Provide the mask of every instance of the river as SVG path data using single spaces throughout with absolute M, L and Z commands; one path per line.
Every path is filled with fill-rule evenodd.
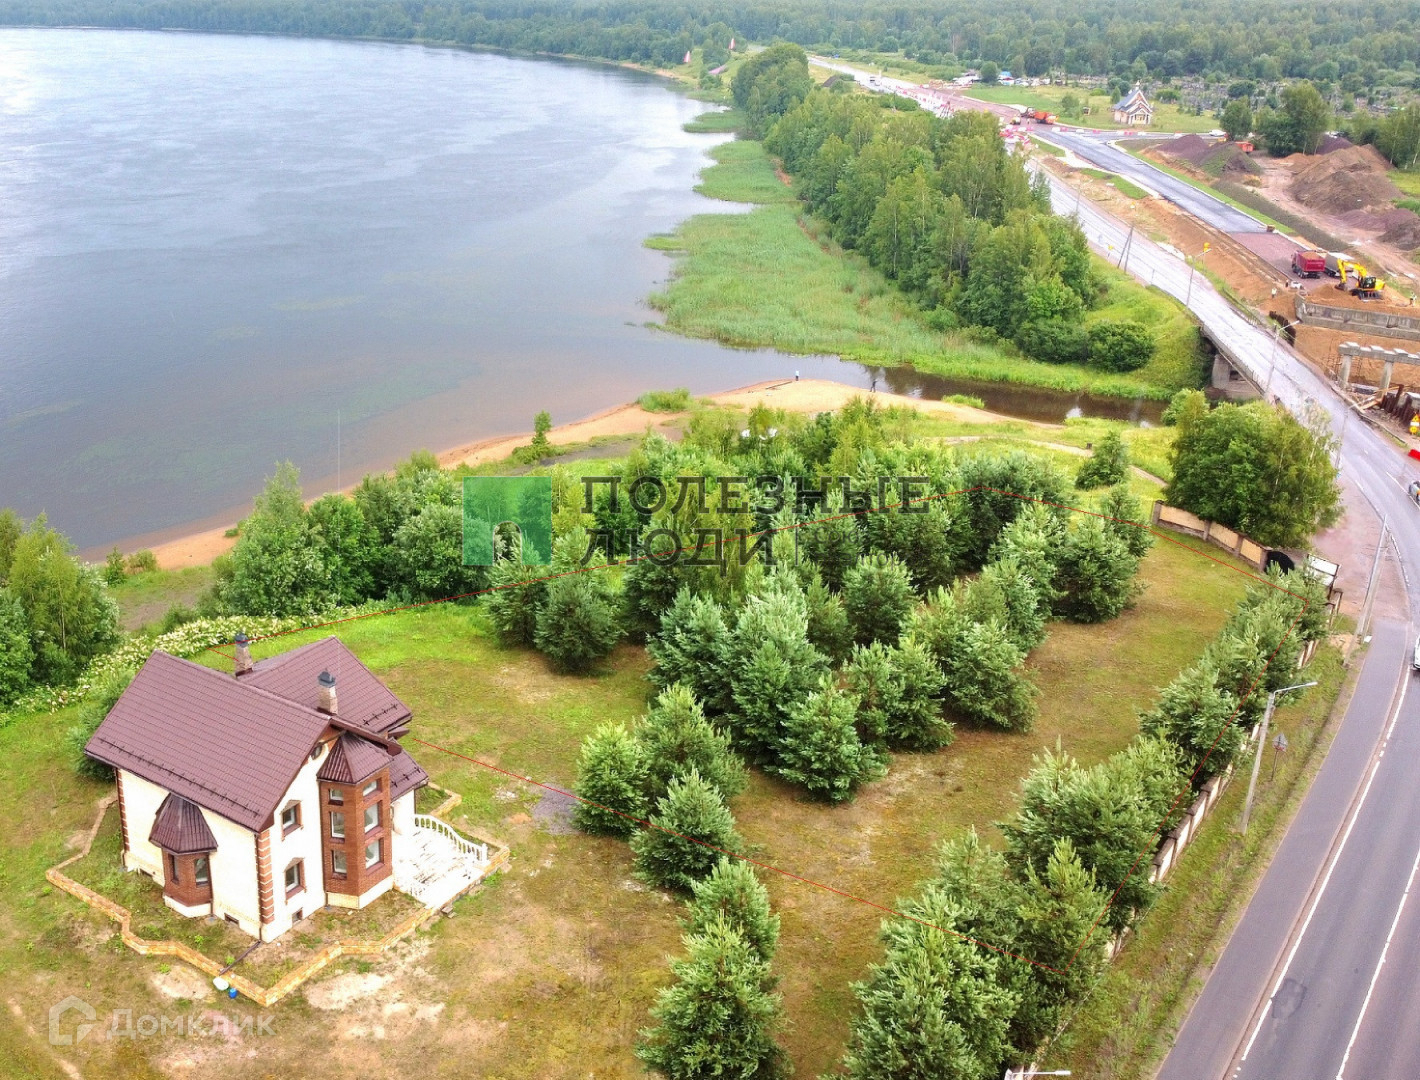
M 567 422 L 658 388 L 686 386 L 697 394 L 800 372 L 868 385 L 869 371 L 831 358 L 733 350 L 661 332 L 645 300 L 669 275 L 671 261 L 642 242 L 700 211 L 733 209 L 693 194 L 694 179 L 721 136 L 686 134 L 680 125 L 704 109 L 657 78 L 609 66 L 390 44 L 176 33 L 0 29 L 0 501 L 31 517 L 41 511 L 85 549 L 140 537 L 148 542 L 239 515 L 279 460 L 297 463 L 310 490 L 321 490 L 409 454 L 527 429 L 539 409 Z M 924 382 L 895 369 L 892 385 L 934 394 L 981 389 Z

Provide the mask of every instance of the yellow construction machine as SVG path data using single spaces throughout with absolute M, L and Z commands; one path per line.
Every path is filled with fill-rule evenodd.
M 1369 272 L 1365 266 L 1353 261 L 1346 261 L 1339 264 L 1339 281 L 1336 288 L 1361 298 L 1375 298 L 1385 289 L 1385 282 Z M 1355 285 L 1351 285 L 1351 279 L 1354 275 Z

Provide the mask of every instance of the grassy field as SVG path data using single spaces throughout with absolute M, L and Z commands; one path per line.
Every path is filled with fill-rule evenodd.
M 348 623 L 335 631 L 415 712 L 414 730 L 406 744 L 438 784 L 464 796 L 453 818 L 461 828 L 512 847 L 512 870 L 388 958 L 344 963 L 272 1011 L 276 1033 L 260 1042 L 156 1038 L 135 1043 L 89 1042 L 64 1054 L 88 1074 L 133 1078 L 170 1072 L 195 1053 L 206 1069 L 236 1078 L 298 1074 L 313 1042 L 359 1038 L 366 1076 L 532 1077 L 638 1076 L 629 1048 L 678 945 L 678 904 L 635 881 L 625 843 L 546 830 L 532 817 L 540 789 L 465 758 L 561 787 L 573 783 L 579 741 L 603 720 L 631 720 L 643 710 L 649 693 L 645 653 L 625 645 L 590 677 L 556 676 L 539 655 L 496 645 L 477 606 L 441 606 Z M 757 857 L 790 871 L 885 905 L 914 890 L 940 841 L 972 823 L 996 839 L 994 823 L 1010 813 L 1033 754 L 1058 744 L 1090 763 L 1123 746 L 1158 687 L 1198 654 L 1243 592 L 1244 578 L 1178 544 L 1161 542 L 1145 560 L 1141 600 L 1119 620 L 1096 628 L 1056 624 L 1028 663 L 1042 693 L 1040 722 L 1028 736 L 965 731 L 940 754 L 897 756 L 888 776 L 839 809 L 812 802 L 761 774 L 732 806 Z M 215 1007 L 213 1000 L 172 994 L 176 972 L 121 948 L 110 923 L 45 885 L 42 870 L 60 860 L 107 786 L 75 779 L 61 749 L 71 714 L 24 718 L 0 731 L 0 747 L 15 782 L 0 792 L 0 808 L 14 825 L 0 844 L 0 963 L 10 974 L 10 997 L 25 1022 L 41 1030 L 48 1005 L 73 991 L 105 1010 L 166 1013 Z M 831 1068 L 841 1052 L 852 1010 L 849 986 L 879 954 L 877 911 L 773 874 L 767 883 L 785 925 L 778 967 L 792 1024 L 784 1039 L 801 1077 Z M 137 879 L 103 869 L 114 839 L 106 838 L 91 863 L 95 877 L 154 920 L 172 919 L 147 896 L 129 896 Z M 35 1042 L 6 1017 L 0 1049 L 23 1061 Z M 257 656 L 279 652 L 334 631 L 325 629 L 257 643 Z M 1059 442 L 1074 445 L 1105 430 L 1094 421 L 1059 428 Z M 256 971 L 280 968 L 259 949 L 250 960 Z M 244 1015 L 250 1006 L 222 1001 L 221 1008 Z M 1141 496 L 1158 489 L 1136 478 Z M 43 1061 L 26 1075 L 48 1075 Z
M 992 103 L 1016 104 L 1057 113 L 1063 123 L 1103 129 L 1134 130 L 1127 125 L 1115 123 L 1110 110 L 1114 100 L 1108 96 L 1090 95 L 1090 88 L 1055 85 L 1032 87 L 999 86 L 989 87 L 977 84 L 966 90 L 967 96 Z M 1156 110 L 1151 128 L 1164 132 L 1206 132 L 1217 128 L 1219 120 L 1209 112 L 1200 116 L 1184 111 L 1176 104 L 1153 101 Z M 1076 117 L 1065 117 L 1061 103 L 1066 94 L 1072 94 L 1091 110 L 1090 114 Z
M 650 238 L 647 245 L 681 255 L 671 285 L 650 299 L 671 330 L 740 347 L 772 346 L 789 352 L 834 354 L 884 365 L 909 363 L 920 370 L 943 375 L 1132 397 L 1168 398 L 1178 387 L 1198 385 L 1198 361 L 1192 347 L 1180 351 L 1171 337 L 1150 366 L 1129 375 L 1104 374 L 1079 365 L 1046 365 L 930 328 L 923 313 L 865 261 L 838 248 L 799 213 L 798 204 L 758 142 L 740 141 L 715 148 L 716 165 L 706 169 L 699 190 L 712 198 L 761 204 L 748 213 L 699 215 L 684 223 L 674 234 Z M 1150 307 L 1151 325 L 1186 318 L 1175 305 L 1118 274 L 1111 278 L 1110 306 Z
M 728 133 L 737 131 L 743 126 L 745 117 L 742 111 L 732 108 L 730 109 L 709 111 L 701 114 L 683 125 L 683 130 L 692 133 Z
M 110 593 L 120 606 L 122 629 L 132 631 L 156 623 L 162 619 L 174 604 L 195 605 L 202 594 L 210 588 L 214 578 L 210 565 L 177 570 L 151 571 L 127 577 L 121 584 L 111 588 Z

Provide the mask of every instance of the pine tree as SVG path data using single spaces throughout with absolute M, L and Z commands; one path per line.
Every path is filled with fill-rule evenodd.
M 692 885 L 693 894 L 685 927 L 688 934 L 695 935 L 706 933 L 715 921 L 720 920 L 741 933 L 756 955 L 767 963 L 773 959 L 779 940 L 780 918 L 771 911 L 768 893 L 751 864 L 742 860 L 722 857 L 709 877 Z
M 535 644 L 539 614 L 546 602 L 547 584 L 541 578 L 545 576 L 545 568 L 526 567 L 509 557 L 498 561 L 490 572 L 490 591 L 482 600 L 500 642 L 506 646 L 530 647 Z
M 718 1080 L 733 1077 L 739 1080 L 776 1080 L 788 1073 L 785 1057 L 773 1038 L 781 1019 L 781 997 L 773 991 L 768 962 L 759 956 L 743 936 L 723 919 L 716 919 L 701 933 L 685 937 L 688 956 L 670 965 L 678 982 L 660 992 L 650 1014 L 655 1026 L 641 1031 L 636 1053 L 647 1067 L 670 1080 Z
M 645 756 L 648 801 L 654 805 L 667 792 L 670 782 L 693 768 L 727 800 L 743 791 L 747 781 L 745 766 L 730 748 L 728 739 L 709 724 L 700 705 L 688 688 L 681 684 L 674 684 L 660 693 L 635 733 Z
M 850 625 L 857 643 L 862 644 L 878 641 L 890 644 L 896 642 L 916 601 L 907 567 L 895 557 L 876 552 L 860 558 L 856 566 L 845 575 L 842 594 Z
M 656 664 L 649 676 L 662 687 L 678 683 L 687 686 L 711 716 L 718 716 L 731 708 L 730 684 L 724 666 L 731 635 L 721 608 L 712 598 L 697 595 L 687 588 L 682 588 L 661 618 L 660 632 L 648 641 L 647 650 Z
M 959 909 L 934 886 L 930 886 L 903 910 L 915 919 L 893 919 L 884 925 L 885 956 L 882 963 L 873 965 L 868 980 L 853 987 L 862 1011 L 853 1021 L 844 1066 L 851 1080 L 977 1080 L 1000 1075 L 1009 1051 L 1008 1024 L 1018 999 L 998 975 L 999 957 L 956 934 Z
M 1037 586 L 1015 557 L 1009 556 L 988 564 L 970 587 L 969 594 L 974 603 L 966 605 L 977 622 L 986 620 L 977 608 L 999 611 L 999 620 L 1008 637 L 1025 654 L 1045 642 L 1047 606 L 1042 603 Z
M 548 656 L 560 672 L 585 672 L 614 649 L 620 637 L 615 601 L 600 571 L 594 571 L 555 578 L 548 583 L 546 599 L 538 615 L 535 633 L 536 646 Z
M 1115 618 L 1131 603 L 1137 591 L 1135 579 L 1139 561 L 1122 541 L 1112 534 L 1099 519 L 1087 516 L 1068 535 L 1060 553 L 1055 583 L 1059 598 L 1055 609 L 1071 621 L 1083 623 L 1097 623 Z
M 1066 530 L 1062 522 L 1047 507 L 1032 505 L 1003 530 L 991 553 L 991 562 L 1014 561 L 1034 586 L 1038 594 L 1043 617 L 1047 616 L 1059 595 L 1054 587 L 1060 550 L 1064 542 Z
M 792 782 L 801 785 L 815 795 L 836 803 L 850 798 L 861 784 L 883 774 L 886 756 L 874 747 L 863 745 L 856 729 L 857 698 L 826 684 L 793 709 L 784 729 L 777 762 L 770 770 Z
M 1119 484 L 1128 479 L 1130 464 L 1128 451 L 1118 430 L 1110 430 L 1094 448 L 1092 455 L 1079 469 L 1075 483 L 1076 488 L 1088 490 Z
M 604 724 L 584 741 L 580 755 L 575 793 L 586 802 L 579 802 L 574 811 L 574 820 L 583 831 L 629 837 L 647 814 L 648 806 L 645 793 L 647 773 L 645 755 L 641 745 L 623 725 Z
M 708 783 L 692 768 L 688 773 L 672 779 L 651 820 L 652 827 L 641 830 L 631 841 L 637 870 L 646 880 L 658 886 L 688 892 L 694 883 L 710 875 L 722 854 L 738 852 L 743 846 L 732 816 L 718 790 Z

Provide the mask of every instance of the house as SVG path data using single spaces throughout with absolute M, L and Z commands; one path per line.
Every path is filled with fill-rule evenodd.
M 1005 85 L 1013 85 L 1016 81 L 1012 73 L 1008 70 L 1001 70 L 998 76 L 998 83 Z
M 1155 106 L 1148 102 L 1140 86 L 1136 84 L 1132 91 L 1113 106 L 1113 116 L 1114 122 L 1134 127 L 1147 126 L 1151 124 Z
M 414 813 L 415 793 L 429 778 L 398 741 L 408 731 L 412 712 L 334 636 L 253 664 L 247 638 L 238 636 L 232 673 L 225 673 L 158 651 L 150 657 L 86 744 L 86 754 L 115 768 L 124 868 L 143 872 L 162 886 L 165 904 L 182 915 L 223 917 L 264 942 L 277 938 L 303 917 L 325 906 L 361 909 L 394 887 L 430 906 L 444 906 L 481 879 L 489 864 L 487 848 L 461 836 L 441 821 Z

